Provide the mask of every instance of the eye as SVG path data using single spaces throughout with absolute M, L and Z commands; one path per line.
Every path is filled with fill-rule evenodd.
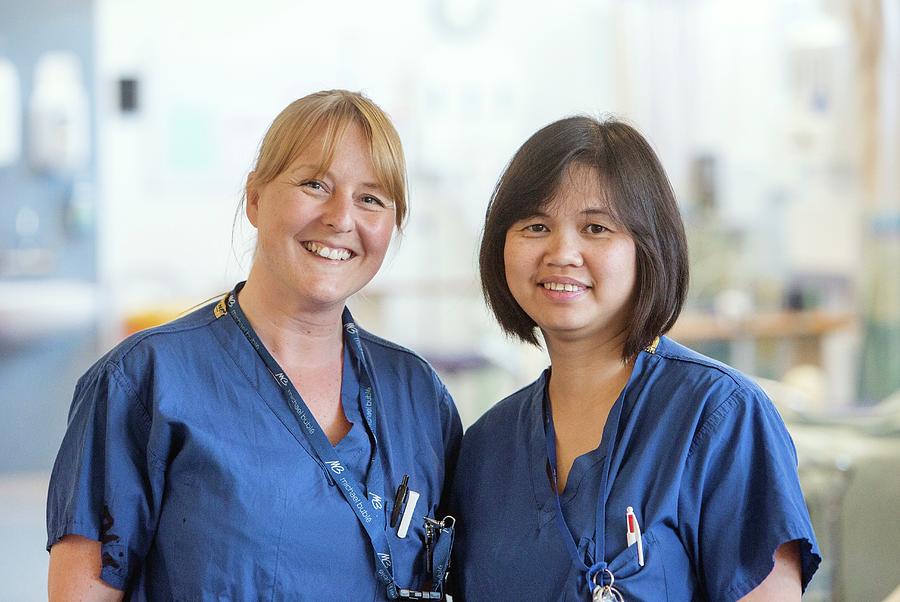
M 385 207 L 387 205 L 383 201 L 376 197 L 371 195 L 364 195 L 361 199 L 362 203 L 369 205 L 381 207 Z
M 587 231 L 592 234 L 600 234 L 611 231 L 605 226 L 598 224 L 589 224 L 586 228 Z
M 300 183 L 300 186 L 308 188 L 313 190 L 320 191 L 326 189 L 323 183 L 319 181 L 315 180 L 307 180 Z
M 535 233 L 541 233 L 549 231 L 544 224 L 536 223 L 538 224 L 530 224 L 523 229 L 528 232 Z

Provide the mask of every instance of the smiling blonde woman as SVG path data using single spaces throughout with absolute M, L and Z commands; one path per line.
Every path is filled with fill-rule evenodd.
M 136 334 L 105 355 L 77 383 L 66 434 L 53 471 L 48 502 L 49 589 L 51 599 L 218 600 L 384 600 L 421 595 L 440 596 L 453 531 L 435 515 L 461 439 L 461 424 L 447 390 L 427 363 L 414 353 L 362 330 L 344 304 L 378 272 L 391 239 L 406 217 L 406 169 L 398 135 L 384 112 L 361 94 L 338 90 L 312 94 L 289 105 L 271 124 L 246 187 L 246 216 L 258 232 L 257 250 L 248 279 L 217 301 L 171 323 Z M 435 553 L 429 571 L 421 560 L 426 551 Z

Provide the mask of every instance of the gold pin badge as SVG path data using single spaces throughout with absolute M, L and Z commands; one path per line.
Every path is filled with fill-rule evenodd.
M 227 314 L 226 298 L 221 299 L 214 308 L 214 314 L 217 319 Z

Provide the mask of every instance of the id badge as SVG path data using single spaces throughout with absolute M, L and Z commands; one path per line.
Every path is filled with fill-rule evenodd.
M 439 592 L 423 591 L 406 589 L 399 589 L 399 599 L 404 600 L 435 600 L 439 601 L 443 599 L 443 595 Z

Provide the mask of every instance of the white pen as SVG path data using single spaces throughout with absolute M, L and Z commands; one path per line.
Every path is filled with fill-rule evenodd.
M 633 510 L 633 507 L 629 506 L 626 510 L 627 528 L 627 538 L 626 538 L 628 547 L 636 543 L 638 547 L 637 546 L 638 561 L 640 566 L 644 566 L 644 562 L 641 530 Z
M 399 538 L 406 538 L 416 505 L 420 495 L 418 492 L 412 490 L 408 490 L 408 495 L 405 507 L 403 511 L 397 533 Z

